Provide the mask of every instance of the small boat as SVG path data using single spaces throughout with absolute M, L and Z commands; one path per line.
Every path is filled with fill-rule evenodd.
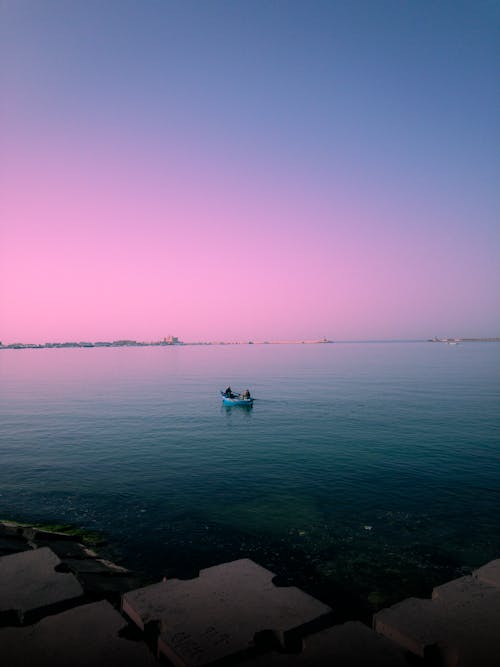
M 240 394 L 232 393 L 229 397 L 225 392 L 221 391 L 222 400 L 224 405 L 229 406 L 252 406 L 253 404 L 254 398 L 250 396 L 244 396 L 244 394 Z

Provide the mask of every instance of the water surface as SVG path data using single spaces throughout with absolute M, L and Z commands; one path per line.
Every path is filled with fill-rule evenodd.
M 277 573 L 284 583 L 294 583 L 344 610 L 346 616 L 361 616 L 408 595 L 429 595 L 432 586 L 500 556 L 500 497 L 499 378 L 500 344 L 472 343 L 455 346 L 426 343 L 323 344 L 319 345 L 252 345 L 0 350 L 0 516 L 6 518 L 69 523 L 104 532 L 117 556 L 154 577 L 179 573 L 236 558 L 248 556 Z M 236 389 L 250 388 L 257 399 L 252 409 L 222 407 L 218 391 L 229 383 Z

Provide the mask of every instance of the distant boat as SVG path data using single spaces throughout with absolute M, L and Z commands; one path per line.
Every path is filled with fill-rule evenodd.
M 229 406 L 246 406 L 251 407 L 255 399 L 249 395 L 251 394 L 246 395 L 247 390 L 241 394 L 231 392 L 230 396 L 225 392 L 221 391 L 222 400 L 224 405 Z

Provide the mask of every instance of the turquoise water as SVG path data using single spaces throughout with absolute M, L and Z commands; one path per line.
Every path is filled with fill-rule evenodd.
M 0 517 L 75 524 L 104 533 L 118 558 L 154 576 L 187 575 L 193 570 L 234 558 L 250 557 L 277 573 L 283 583 L 295 583 L 342 610 L 345 616 L 361 616 L 408 595 L 428 595 L 432 587 L 500 555 L 500 420 L 499 343 L 473 343 L 451 346 L 421 342 L 312 345 L 255 345 L 19 350 L 0 350 Z M 257 399 L 252 409 L 222 407 L 218 391 L 229 383 L 236 389 L 250 388 Z

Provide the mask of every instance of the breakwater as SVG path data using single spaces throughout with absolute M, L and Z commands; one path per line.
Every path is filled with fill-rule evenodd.
M 435 587 L 431 599 L 410 598 L 374 614 L 372 628 L 357 621 L 335 624 L 335 610 L 294 586 L 276 587 L 273 572 L 246 558 L 202 569 L 196 577 L 184 580 L 174 578 L 151 582 L 124 567 L 108 561 L 73 536 L 9 522 L 0 522 L 0 649 L 8 667 L 36 667 L 76 665 L 80 667 L 125 665 L 151 667 L 163 663 L 185 667 L 208 665 L 244 665 L 248 667 L 324 665 L 406 667 L 417 664 L 431 667 L 496 667 L 500 653 L 500 560 L 493 561 L 465 576 Z

